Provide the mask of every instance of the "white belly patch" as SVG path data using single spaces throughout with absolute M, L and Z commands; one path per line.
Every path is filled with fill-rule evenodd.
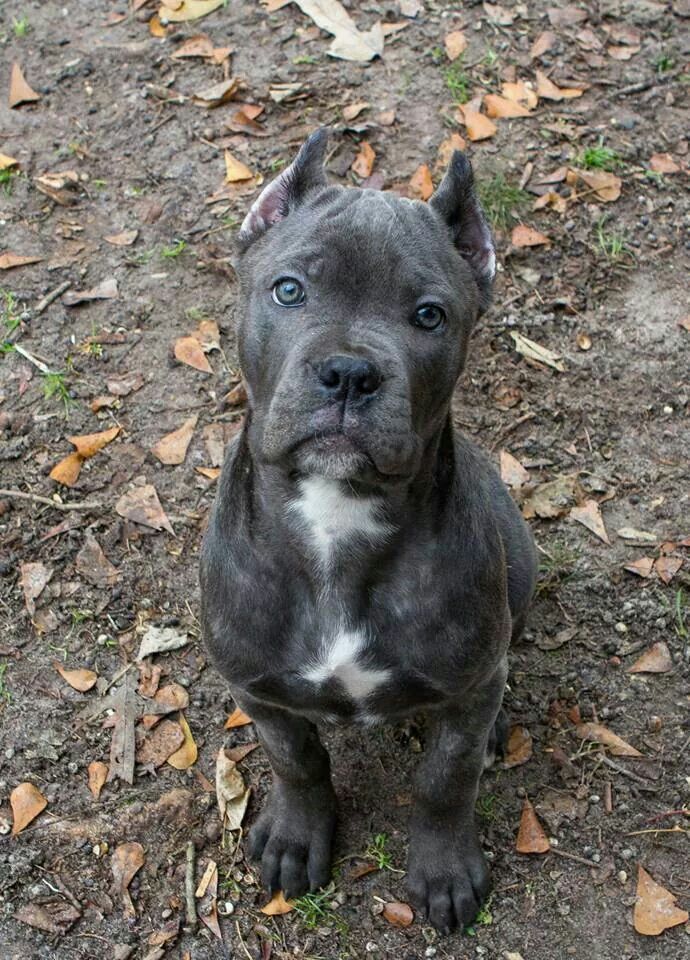
M 317 661 L 304 672 L 303 677 L 314 683 L 322 683 L 332 678 L 336 678 L 341 682 L 347 693 L 354 700 L 364 699 L 389 678 L 390 674 L 389 670 L 367 667 L 358 660 L 367 646 L 367 637 L 363 631 L 340 628 L 333 637 L 324 642 L 322 650 Z

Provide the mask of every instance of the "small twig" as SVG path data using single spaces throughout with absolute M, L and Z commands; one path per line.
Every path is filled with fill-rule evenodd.
M 659 827 L 625 833 L 626 836 L 633 836 L 649 834 L 670 833 L 675 833 L 690 834 L 690 830 L 683 828 L 676 824 L 673 828 L 663 828 Z
M 240 930 L 239 921 L 236 920 L 235 923 L 236 928 L 238 937 L 241 945 L 248 960 L 254 960 L 248 950 Z
M 95 501 L 70 502 L 64 503 L 39 495 L 11 489 L 0 489 L 0 497 L 7 497 L 21 499 L 49 506 L 61 511 L 80 510 L 94 510 L 103 508 L 103 503 Z
M 72 286 L 72 281 L 66 280 L 56 288 L 43 297 L 33 310 L 34 316 L 38 316 L 42 314 L 48 306 L 54 302 L 59 297 L 68 289 Z
M 633 772 L 617 764 L 602 753 L 597 756 L 597 759 L 616 771 L 638 783 L 642 789 L 648 792 L 658 792 L 658 788 L 648 784 L 644 778 Z
M 559 849 L 552 846 L 549 852 L 553 853 L 561 857 L 577 862 L 590 868 L 595 868 L 599 865 L 592 861 L 571 853 Z
M 186 849 L 185 897 L 186 901 L 186 922 L 191 928 L 196 928 L 198 922 L 195 895 L 195 849 L 193 841 L 188 841 Z
M 38 368 L 41 373 L 46 374 L 50 373 L 50 370 L 48 366 L 40 360 L 35 357 L 28 351 L 18 343 L 14 343 L 14 350 Z
M 512 424 L 502 431 L 491 445 L 490 450 L 494 451 L 499 444 L 504 442 L 505 438 L 516 429 L 525 422 L 534 418 L 537 414 L 530 412 L 519 418 Z
M 606 780 L 604 788 L 604 809 L 607 814 L 611 814 L 613 811 L 612 783 Z
M 626 96 L 646 91 L 654 86 L 655 84 L 654 80 L 648 79 L 623 87 L 616 92 L 615 96 Z

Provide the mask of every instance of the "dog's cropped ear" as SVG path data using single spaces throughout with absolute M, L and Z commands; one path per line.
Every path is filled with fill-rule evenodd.
M 496 267 L 495 250 L 491 233 L 475 191 L 471 164 L 464 153 L 456 150 L 453 154 L 447 170 L 441 183 L 428 203 L 441 216 L 451 229 L 456 247 L 471 269 L 480 292 L 480 313 L 484 312 L 489 305 Z
M 252 206 L 244 220 L 238 235 L 238 242 L 242 251 L 272 226 L 287 217 L 289 213 L 297 207 L 309 191 L 327 183 L 324 167 L 324 159 L 329 133 L 328 128 L 321 128 L 309 136 L 302 146 L 293 162 L 275 179 L 266 186 Z

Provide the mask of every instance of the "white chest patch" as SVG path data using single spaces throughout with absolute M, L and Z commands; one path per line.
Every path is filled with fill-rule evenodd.
M 355 700 L 364 699 L 378 686 L 386 681 L 390 674 L 389 670 L 370 668 L 363 665 L 358 660 L 365 650 L 367 642 L 366 634 L 362 631 L 340 628 L 334 636 L 324 643 L 322 651 L 317 662 L 302 674 L 306 679 L 314 683 L 322 683 L 334 677 L 341 682 L 349 696 Z
M 373 543 L 391 533 L 390 525 L 376 517 L 378 502 L 375 498 L 360 498 L 346 495 L 342 490 L 339 482 L 321 477 L 309 477 L 300 481 L 300 497 L 289 505 L 289 510 L 299 515 L 304 521 L 310 538 L 320 560 L 327 564 L 336 544 L 355 535 L 361 536 Z

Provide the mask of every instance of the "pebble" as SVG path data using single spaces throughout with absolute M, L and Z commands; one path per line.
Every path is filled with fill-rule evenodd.
M 663 723 L 662 719 L 656 715 L 649 715 L 647 722 L 647 727 L 650 732 L 655 733 L 659 732 L 662 729 Z
M 622 635 L 628 633 L 628 627 L 624 622 L 620 621 L 615 624 L 614 628 L 618 634 Z
M 634 856 L 634 850 L 630 848 L 624 848 L 621 852 L 621 856 L 625 861 L 632 859 Z
M 365 951 L 368 953 L 376 953 L 379 949 L 378 945 L 373 941 L 368 941 L 365 945 Z
M 628 878 L 627 872 L 624 870 L 620 870 L 617 875 L 619 882 L 623 885 L 627 882 Z
M 427 958 L 431 958 L 435 957 L 437 953 L 437 949 L 433 946 L 429 946 L 425 949 L 424 956 Z

